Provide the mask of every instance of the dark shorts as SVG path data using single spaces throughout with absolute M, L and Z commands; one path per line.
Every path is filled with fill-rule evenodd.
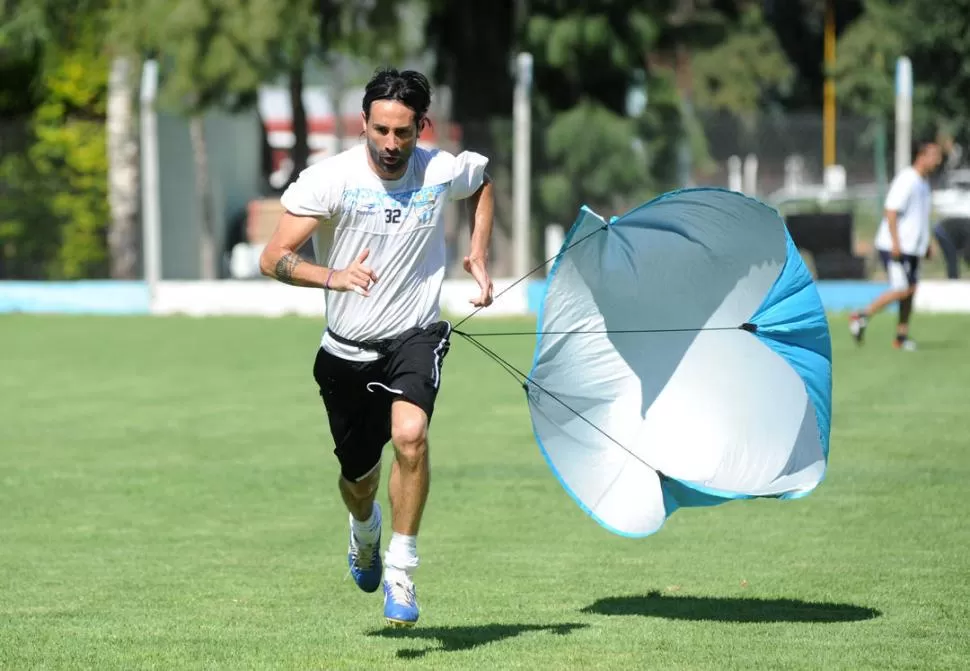
M 879 250 L 879 254 L 890 284 L 893 289 L 898 291 L 913 288 L 918 284 L 919 278 L 920 256 L 903 254 L 899 261 L 893 261 L 890 252 Z
M 381 353 L 380 359 L 368 362 L 355 362 L 331 354 L 320 347 L 314 363 L 313 374 L 324 402 L 342 474 L 348 480 L 357 481 L 374 469 L 380 461 L 383 449 L 391 437 L 391 405 L 397 399 L 404 399 L 423 409 L 430 423 L 440 385 L 442 364 L 450 348 L 451 324 L 441 321 L 424 328 L 410 329 L 395 339 L 362 344 Z

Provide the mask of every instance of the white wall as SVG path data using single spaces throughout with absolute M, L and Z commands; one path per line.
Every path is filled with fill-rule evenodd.
M 271 316 L 298 315 L 324 318 L 326 292 L 313 288 L 294 287 L 270 280 L 225 280 L 217 282 L 165 281 L 158 284 L 150 311 L 157 315 L 183 314 L 195 316 L 218 315 L 248 315 Z M 479 294 L 475 280 L 445 280 L 441 299 L 443 311 L 452 316 L 463 316 L 475 310 L 468 300 Z M 521 283 L 480 313 L 484 316 L 515 315 L 528 315 L 527 284 Z M 496 295 L 512 284 L 513 280 L 494 280 Z

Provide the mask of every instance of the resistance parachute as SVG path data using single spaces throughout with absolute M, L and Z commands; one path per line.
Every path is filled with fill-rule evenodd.
M 655 533 L 676 509 L 755 497 L 796 498 L 808 494 L 822 481 L 827 466 L 831 411 L 831 350 L 829 329 L 815 285 L 777 211 L 758 201 L 730 190 L 700 188 L 671 192 L 608 222 L 584 206 L 550 272 L 539 316 L 534 361 L 526 386 L 535 436 L 551 469 L 579 506 L 607 529 L 628 537 Z

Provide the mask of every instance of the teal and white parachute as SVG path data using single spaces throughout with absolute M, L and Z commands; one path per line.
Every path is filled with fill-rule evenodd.
M 607 529 L 628 537 L 655 533 L 676 509 L 755 497 L 796 498 L 808 494 L 822 481 L 827 467 L 831 415 L 832 363 L 829 329 L 815 285 L 777 212 L 759 201 L 734 192 L 703 188 L 671 192 L 608 222 L 585 207 L 567 235 L 548 277 L 538 322 L 534 362 L 525 384 L 534 433 L 550 468 L 581 508 Z

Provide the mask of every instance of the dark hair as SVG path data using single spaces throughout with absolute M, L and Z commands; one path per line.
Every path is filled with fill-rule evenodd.
M 399 71 L 393 68 L 383 68 L 377 70 L 366 86 L 365 93 L 362 103 L 365 118 L 369 119 L 371 103 L 377 100 L 390 100 L 399 101 L 414 111 L 415 120 L 421 130 L 431 102 L 431 87 L 427 78 L 422 73 L 412 70 Z
M 940 146 L 940 142 L 936 138 L 930 137 L 921 137 L 913 141 L 912 148 L 912 155 L 914 160 L 917 158 L 933 145 Z

